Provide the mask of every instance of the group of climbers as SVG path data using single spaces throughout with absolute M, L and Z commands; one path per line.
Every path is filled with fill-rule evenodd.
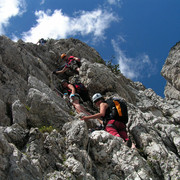
M 101 94 L 97 93 L 93 95 L 92 100 L 93 104 L 98 108 L 99 108 L 99 113 L 93 114 L 93 115 L 86 111 L 84 107 L 80 104 L 80 98 L 84 101 L 90 101 L 90 98 L 87 90 L 82 83 L 76 84 L 72 84 L 68 82 L 69 81 L 64 79 L 61 83 L 63 88 L 64 98 L 68 97 L 70 101 L 78 113 L 82 113 L 86 115 L 82 117 L 81 116 L 81 120 L 88 121 L 86 120 L 93 119 L 98 119 L 98 120 L 101 124 L 104 130 L 113 135 L 114 136 L 121 137 L 128 146 L 134 148 L 134 143 L 133 145 L 127 134 L 126 125 L 126 124 L 128 120 L 127 107 L 125 103 L 120 101 L 111 99 L 107 100 L 105 100 Z M 79 58 L 72 56 L 68 57 L 64 52 L 61 56 L 61 59 L 65 61 L 65 65 L 62 70 L 57 70 L 53 71 L 53 75 L 54 74 L 64 73 L 65 71 L 70 70 L 76 73 L 79 73 L 79 69 L 81 64 Z
M 84 112 L 83 113 L 89 114 L 79 102 L 80 100 L 80 98 L 85 102 L 89 100 L 90 102 L 90 97 L 89 97 L 87 88 L 81 83 L 72 84 L 67 81 L 69 80 L 63 79 L 61 83 L 62 87 L 63 87 L 64 95 L 65 99 L 66 98 L 68 94 L 69 98 L 69 99 L 72 104 L 78 113 Z M 68 70 L 70 70 L 75 73 L 79 73 L 79 70 L 81 63 L 79 58 L 73 56 L 67 57 L 68 56 L 64 53 L 62 54 L 61 55 L 61 59 L 65 61 L 65 65 L 63 66 L 62 70 L 56 69 L 58 70 L 53 71 L 53 74 L 62 74 Z

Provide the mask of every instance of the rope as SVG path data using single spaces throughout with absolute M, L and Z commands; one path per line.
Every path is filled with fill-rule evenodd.
M 55 86 L 54 89 L 54 90 L 62 96 L 65 95 L 63 93 L 59 91 Z

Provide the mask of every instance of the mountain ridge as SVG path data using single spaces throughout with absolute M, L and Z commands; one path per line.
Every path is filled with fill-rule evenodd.
M 0 175 L 1 179 L 25 180 L 46 179 L 52 180 L 57 179 L 96 179 L 100 180 L 109 179 L 115 180 L 122 179 L 178 179 L 180 176 L 179 170 L 180 166 L 180 125 L 179 76 L 180 47 L 178 43 L 171 49 L 161 72 L 167 81 L 167 86 L 165 90 L 165 98 L 160 97 L 151 89 L 146 89 L 141 82 L 134 82 L 124 76 L 120 73 L 117 75 L 112 73 L 97 51 L 79 40 L 73 38 L 57 40 L 49 39 L 45 46 L 38 45 L 30 43 L 26 43 L 21 40 L 14 42 L 4 36 L 0 36 L 0 60 L 1 64 L 0 71 L 0 157 Z M 102 93 L 106 98 L 113 97 L 123 98 L 127 101 L 129 114 L 129 121 L 127 126 L 129 134 L 132 140 L 136 145 L 137 149 L 130 149 L 123 143 L 122 139 L 113 136 L 102 130 L 89 133 L 89 124 L 79 119 L 79 115 L 70 107 L 62 97 L 55 92 L 54 86 L 60 90 L 60 81 L 68 76 L 71 83 L 78 78 L 88 88 L 90 96 L 97 92 Z M 59 61 L 61 52 L 81 58 L 82 63 L 78 76 L 68 72 L 64 75 L 52 75 L 52 71 L 64 64 Z M 46 132 L 41 132 L 44 126 Z M 48 128 L 52 131 L 47 131 Z M 82 104 L 87 107 L 85 103 Z

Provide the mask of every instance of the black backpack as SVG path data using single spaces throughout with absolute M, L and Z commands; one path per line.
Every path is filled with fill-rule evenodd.
M 80 83 L 77 83 L 73 84 L 78 94 L 84 93 L 89 91 L 87 89 L 84 85 L 85 84 Z
M 108 120 L 113 119 L 114 119 L 121 122 L 125 124 L 127 124 L 128 120 L 128 113 L 127 106 L 125 102 L 125 101 L 118 99 L 110 99 L 106 100 L 107 105 L 108 103 L 109 108 L 108 117 L 107 116 Z

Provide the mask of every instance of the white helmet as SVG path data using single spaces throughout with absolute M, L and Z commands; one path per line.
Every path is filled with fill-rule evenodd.
M 93 95 L 92 99 L 93 103 L 97 100 L 103 97 L 102 96 L 100 93 L 97 93 Z

